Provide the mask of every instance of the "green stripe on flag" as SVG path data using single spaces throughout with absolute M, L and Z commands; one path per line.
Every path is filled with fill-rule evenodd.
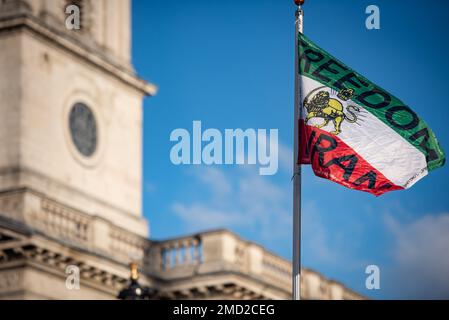
M 361 75 L 348 67 L 337 59 L 319 47 L 302 34 L 299 34 L 299 59 L 300 73 L 317 81 L 335 90 L 340 90 L 345 88 L 354 90 L 354 96 L 353 100 L 361 105 L 400 135 L 425 155 L 429 171 L 435 169 L 444 165 L 445 159 L 445 155 L 434 134 L 424 121 L 419 118 L 417 114 L 397 98 L 371 82 Z

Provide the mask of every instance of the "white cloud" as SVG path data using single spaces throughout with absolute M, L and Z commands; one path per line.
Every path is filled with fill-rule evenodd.
M 212 228 L 240 228 L 252 233 L 258 241 L 278 240 L 282 241 L 282 245 L 290 245 L 292 236 L 292 214 L 291 209 L 292 201 L 291 176 L 283 175 L 281 182 L 269 177 L 259 175 L 256 168 L 249 166 L 241 166 L 236 170 L 218 169 L 214 167 L 197 167 L 192 171 L 190 183 L 187 187 L 198 190 L 198 196 L 183 202 L 176 202 L 170 207 L 173 211 L 182 221 L 186 232 L 194 232 Z M 351 241 L 330 229 L 325 222 L 325 216 L 318 209 L 314 202 L 303 203 L 302 224 L 303 253 L 305 264 L 332 264 L 339 268 L 352 269 L 357 262 L 351 251 L 356 245 L 355 233 L 351 233 Z M 291 152 L 284 146 L 286 156 L 284 162 L 291 164 Z
M 365 261 L 359 254 L 360 244 L 363 236 L 364 225 L 357 222 L 353 221 L 345 227 L 346 232 L 341 231 L 333 222 L 325 221 L 335 212 L 326 212 L 319 209 L 319 204 L 313 201 L 310 201 L 302 204 L 302 254 L 304 263 L 312 267 L 317 266 L 325 266 L 330 270 L 337 272 L 353 272 L 357 270 L 361 271 L 361 266 L 367 265 Z M 352 232 L 347 232 L 348 228 Z
M 322 219 L 321 215 L 315 204 L 311 202 L 304 206 L 302 217 L 302 232 L 303 238 L 307 240 L 303 242 L 305 257 L 304 258 L 319 262 L 331 263 L 329 262 L 335 263 L 338 258 L 337 252 L 331 248 L 332 244 L 330 240 Z M 311 254 L 309 257 L 309 251 Z
M 157 191 L 156 185 L 148 181 L 144 181 L 143 187 L 145 194 L 151 195 Z
M 213 167 L 204 167 L 202 168 L 197 168 L 193 173 L 193 178 L 202 184 L 201 186 L 210 194 L 209 202 L 216 204 L 223 203 L 232 193 L 232 186 L 231 182 L 227 176 L 225 175 L 223 171 Z
M 188 232 L 220 227 L 228 228 L 243 227 L 247 230 L 257 230 L 257 234 L 265 239 L 284 238 L 291 233 L 285 231 L 290 230 L 291 222 L 290 203 L 291 194 L 289 178 L 284 187 L 274 183 L 272 179 L 258 175 L 257 168 L 244 166 L 235 170 L 230 170 L 226 175 L 223 170 L 215 168 L 196 168 L 193 172 L 193 176 L 191 188 L 199 189 L 199 196 L 191 201 L 186 203 L 175 202 L 172 206 L 173 212 L 182 219 Z
M 366 226 L 366 222 L 356 221 L 351 225 L 350 232 L 343 233 L 327 222 L 327 213 L 319 210 L 319 203 L 307 202 L 303 204 L 302 236 L 303 242 L 303 263 L 311 267 L 326 268 L 337 273 L 359 273 L 363 280 L 365 266 L 374 262 L 370 259 L 378 257 L 381 270 L 381 297 L 394 298 L 449 298 L 449 213 L 437 215 L 427 215 L 413 221 L 409 213 L 398 203 L 390 203 L 388 207 L 394 209 L 396 215 L 387 214 L 383 223 L 377 218 L 379 209 L 374 216 L 367 209 L 366 217 L 371 217 L 370 221 L 376 224 L 380 222 L 379 237 L 392 237 L 383 241 L 387 248 L 379 255 L 360 250 L 366 246 L 365 231 L 372 232 Z M 271 177 L 260 176 L 255 166 L 241 166 L 237 168 L 195 167 L 189 181 L 184 187 L 197 191 L 198 196 L 184 201 L 178 201 L 172 204 L 171 209 L 180 219 L 187 232 L 194 232 L 214 228 L 229 228 L 247 232 L 252 238 L 273 248 L 290 245 L 292 224 L 291 213 L 291 186 L 290 177 L 283 170 L 282 180 Z M 291 164 L 291 150 L 284 146 L 278 149 L 284 149 L 284 160 L 279 161 L 285 165 Z M 388 263 L 381 263 L 388 257 Z
M 173 211 L 184 221 L 187 231 L 191 232 L 215 228 L 221 228 L 230 225 L 238 225 L 245 224 L 245 221 L 242 216 L 233 212 L 221 210 L 206 206 L 200 203 L 197 203 L 189 205 L 184 205 L 176 202 L 172 207 Z
M 293 149 L 285 144 L 281 143 L 279 143 L 278 147 L 279 165 L 280 169 L 288 173 L 292 173 L 293 167 Z
M 437 215 L 427 215 L 411 223 L 401 223 L 388 214 L 385 219 L 386 225 L 393 235 L 395 240 L 395 243 L 391 250 L 392 266 L 390 270 L 387 270 L 386 286 L 392 296 L 404 298 L 422 298 L 426 299 L 435 298 L 449 298 L 449 212 Z

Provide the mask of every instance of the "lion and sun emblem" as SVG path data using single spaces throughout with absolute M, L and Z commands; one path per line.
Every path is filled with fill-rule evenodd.
M 313 90 L 308 94 L 304 100 L 303 105 L 307 113 L 305 120 L 305 125 L 313 118 L 322 118 L 324 121 L 320 124 L 314 124 L 315 127 L 322 128 L 332 122 L 334 130 L 329 132 L 334 135 L 339 135 L 342 131 L 342 124 L 345 120 L 349 123 L 354 123 L 360 126 L 359 122 L 363 122 L 364 113 L 366 111 L 357 106 L 348 104 L 348 102 L 352 97 L 354 92 L 353 89 L 343 89 L 338 92 L 327 87 L 323 86 Z

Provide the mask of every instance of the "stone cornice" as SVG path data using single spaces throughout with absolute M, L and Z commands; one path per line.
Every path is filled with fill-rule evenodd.
M 20 262 L 24 266 L 30 266 L 64 278 L 66 277 L 65 270 L 68 265 L 73 265 L 78 267 L 80 271 L 80 275 L 83 285 L 88 285 L 109 294 L 114 297 L 127 281 L 126 277 L 106 270 L 92 264 L 87 263 L 81 259 L 66 254 L 62 251 L 56 250 L 45 246 L 39 245 L 31 238 L 26 241 L 19 242 L 14 240 L 3 243 L 3 247 L 0 247 L 0 267 L 8 263 Z M 7 287 L 5 281 L 4 290 Z M 122 269 L 126 270 L 126 267 Z
M 44 181 L 48 184 L 50 183 L 59 189 L 63 190 L 72 194 L 77 195 L 86 199 L 89 199 L 97 203 L 102 206 L 106 207 L 112 210 L 119 212 L 124 215 L 128 218 L 139 222 L 143 222 L 144 218 L 133 213 L 121 207 L 112 204 L 97 197 L 95 197 L 77 188 L 75 188 L 63 182 L 48 176 L 31 168 L 21 165 L 23 166 L 11 167 L 0 167 L 0 175 L 8 175 L 12 176 L 17 175 L 28 175 Z M 0 195 L 3 193 L 7 193 L 25 190 L 40 196 L 44 196 L 44 193 L 32 187 L 22 187 L 18 188 L 13 188 L 7 189 L 0 191 Z
M 21 13 L 10 15 L 0 17 L 0 32 L 24 28 L 36 35 L 50 41 L 66 51 L 74 55 L 78 58 L 107 73 L 144 95 L 154 96 L 157 91 L 157 87 L 136 76 L 130 68 L 125 67 L 112 59 L 100 49 L 93 46 L 88 45 L 76 37 L 70 35 L 70 32 L 56 28 L 43 22 L 27 12 L 21 12 Z
M 267 252 L 259 251 L 258 247 L 247 247 L 241 257 L 242 248 L 249 244 L 228 241 L 233 234 L 225 230 L 202 234 L 170 241 L 155 243 L 110 225 L 109 239 L 103 239 L 108 243 L 117 243 L 107 247 L 108 251 L 97 251 L 88 237 L 79 244 L 75 242 L 62 240 L 67 231 L 70 235 L 74 231 L 67 228 L 79 213 L 64 211 L 65 208 L 54 208 L 59 218 L 44 216 L 46 220 L 53 221 L 50 229 L 40 229 L 37 218 L 28 219 L 27 224 L 0 217 L 0 269 L 8 268 L 11 263 L 22 263 L 62 276 L 67 265 L 75 265 L 80 268 L 82 281 L 87 284 L 109 294 L 119 290 L 126 282 L 128 257 L 118 252 L 141 252 L 142 281 L 151 285 L 157 292 L 157 298 L 168 299 L 210 298 L 214 296 L 238 299 L 269 299 L 288 298 L 290 294 L 290 277 L 284 269 L 290 263 Z M 304 270 L 304 298 L 319 299 L 364 299 L 359 295 L 354 293 L 339 283 L 326 279 L 319 274 L 310 270 Z M 95 231 L 95 225 L 88 227 L 88 235 Z M 48 205 L 57 206 L 59 204 L 44 204 L 43 210 L 49 210 Z M 267 258 L 272 265 L 266 265 Z M 64 229 L 64 233 L 60 233 L 60 228 Z M 51 236 L 52 231 L 56 236 Z

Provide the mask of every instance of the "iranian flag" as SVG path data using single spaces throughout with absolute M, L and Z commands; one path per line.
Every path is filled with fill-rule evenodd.
M 400 100 L 368 80 L 333 57 L 300 33 L 298 58 L 300 83 L 299 156 L 298 162 L 302 164 L 311 164 L 315 174 L 350 188 L 368 192 L 378 196 L 389 191 L 409 188 L 429 172 L 444 165 L 445 155 L 434 134 L 421 118 Z

